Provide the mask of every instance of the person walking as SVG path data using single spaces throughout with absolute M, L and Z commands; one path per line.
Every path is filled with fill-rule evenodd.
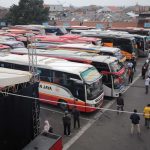
M 63 121 L 64 131 L 64 135 L 70 136 L 71 130 L 71 117 L 69 113 L 67 112 L 69 111 L 65 111 L 65 113 L 62 119 Z
M 136 59 L 133 57 L 131 61 L 133 65 L 132 68 L 135 73 L 136 71 Z
M 150 128 L 150 104 L 148 104 L 148 105 L 144 107 L 144 111 L 143 112 L 145 120 L 145 126 L 148 128 Z
M 145 75 L 147 70 L 147 67 L 145 63 L 142 67 L 142 78 L 145 79 Z
M 132 68 L 129 68 L 128 71 L 128 83 L 132 83 L 133 79 L 134 73 Z
M 122 95 L 123 94 L 119 93 L 119 97 L 117 97 L 117 102 L 116 100 L 117 104 L 117 114 L 119 114 L 119 110 L 123 111 L 124 109 L 123 110 L 124 104 L 124 98 L 123 100 Z
M 137 113 L 137 111 L 138 110 L 134 109 L 134 114 L 133 112 L 130 116 L 131 122 L 131 135 L 133 135 L 134 130 L 136 127 L 139 135 L 140 135 L 141 131 L 140 132 L 140 127 L 139 120 L 140 122 L 140 117 Z
M 150 82 L 150 78 L 148 76 L 145 81 L 145 94 L 148 94 Z
M 76 127 L 76 123 L 78 123 L 78 128 L 80 128 L 80 112 L 75 105 L 72 111 L 73 118 L 74 122 L 74 130 Z

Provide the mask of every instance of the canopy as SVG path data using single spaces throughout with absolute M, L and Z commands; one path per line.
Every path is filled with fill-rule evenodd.
M 0 67 L 0 88 L 8 86 L 10 86 L 26 82 L 30 81 L 30 80 L 32 76 L 32 74 L 28 72 L 24 71 L 17 70 L 4 68 Z

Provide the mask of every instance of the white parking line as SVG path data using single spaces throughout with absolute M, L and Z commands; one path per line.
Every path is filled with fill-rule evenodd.
M 123 93 L 125 93 L 136 81 L 140 78 L 141 74 L 139 74 L 133 81 L 125 90 Z
M 108 111 L 104 109 L 103 112 L 103 113 L 97 113 L 94 118 L 95 118 L 95 120 L 91 120 L 82 128 L 81 129 L 75 136 L 70 139 L 67 143 L 63 145 L 63 150 L 68 150 L 71 145 L 75 143 L 79 138 L 80 137 L 85 133 L 87 129 L 88 129 L 96 122 L 105 111 Z M 138 80 L 141 75 L 138 75 L 134 80 L 132 83 L 133 84 L 131 84 L 126 88 L 124 92 L 126 92 L 130 87 L 132 85 Z M 108 109 L 109 108 L 116 102 L 114 101 L 110 101 L 104 108 Z

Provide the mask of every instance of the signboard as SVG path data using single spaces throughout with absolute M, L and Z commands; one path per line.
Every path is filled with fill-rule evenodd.
M 150 23 L 144 23 L 144 28 L 150 28 Z

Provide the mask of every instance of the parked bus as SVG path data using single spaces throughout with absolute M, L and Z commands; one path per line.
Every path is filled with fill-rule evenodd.
M 126 71 L 124 65 L 120 62 L 115 57 L 98 55 L 85 52 L 76 51 L 58 50 L 50 50 L 36 49 L 36 54 L 39 55 L 50 57 L 62 58 L 70 61 L 84 63 L 90 64 L 96 67 L 99 72 L 103 75 L 103 82 L 104 92 L 105 96 L 116 97 L 118 97 L 120 92 L 121 93 L 124 92 L 125 88 L 126 75 Z M 14 49 L 10 52 L 17 54 L 24 54 L 28 52 L 27 50 L 25 51 L 17 49 Z
M 61 49 L 74 51 L 79 51 L 91 53 L 95 53 L 101 55 L 107 55 L 116 57 L 120 62 L 124 62 L 126 61 L 126 57 L 122 54 L 119 48 L 110 47 L 98 46 L 91 44 L 85 44 L 81 43 L 77 44 L 63 44 L 57 45 L 53 44 L 41 43 L 32 43 L 32 44 L 28 46 L 30 47 L 34 46 L 32 47 L 39 49 L 45 49 L 49 50 L 54 49 L 59 49 L 57 50 Z
M 143 28 L 131 27 L 127 27 L 125 28 L 110 28 L 110 30 L 111 30 L 115 31 L 113 30 L 118 31 L 125 31 L 131 34 L 135 34 L 149 36 L 150 34 L 150 29 Z
M 136 43 L 137 44 L 138 56 L 143 56 L 144 57 L 148 56 L 149 48 L 150 37 L 149 39 L 150 35 L 148 38 L 148 36 L 144 36 L 135 34 L 132 35 L 135 37 Z
M 70 109 L 74 106 L 72 105 L 77 105 L 77 107 L 80 111 L 87 112 L 91 112 L 96 110 L 96 107 L 98 107 L 102 106 L 104 93 L 103 90 L 102 81 L 102 77 L 99 73 L 96 68 L 91 65 L 87 64 L 78 63 L 72 62 L 66 60 L 55 58 L 50 58 L 39 56 L 37 56 L 37 68 L 39 75 L 40 73 L 39 95 L 40 100 L 43 102 L 49 103 L 55 105 L 59 105 L 62 109 L 66 106 Z M 29 70 L 29 68 L 28 63 L 29 65 L 28 55 L 19 55 L 10 54 L 6 55 L 0 56 L 0 66 L 3 67 L 16 69 L 21 70 Z
M 76 50 L 89 52 L 94 53 L 98 53 L 100 55 L 107 55 L 116 57 L 120 62 L 125 62 L 126 60 L 126 59 L 125 55 L 122 54 L 119 48 L 113 47 L 99 46 L 91 44 L 61 44 L 63 45 L 58 45 L 58 46 L 61 50 L 62 48 L 66 49 L 73 50 L 75 49 Z
M 23 42 L 19 41 L 13 41 L 9 40 L 11 41 L 8 40 L 6 41 L 0 41 L 0 45 L 1 44 L 8 46 L 13 49 L 16 48 L 25 48 L 25 46 Z
M 134 31 L 131 27 L 131 29 L 129 28 L 125 28 L 122 30 L 124 30 L 124 35 L 133 36 L 135 38 L 137 51 L 138 56 L 142 56 L 143 57 L 148 55 L 149 48 L 150 38 L 149 39 L 150 36 L 143 35 L 139 35 L 137 32 L 137 34 L 133 34 L 134 32 L 133 33 L 131 32 L 127 33 L 129 32 L 125 32 L 125 31 L 129 31 L 133 30 Z M 123 35 L 123 32 L 120 30 L 121 31 L 117 30 L 116 30 L 111 31 L 118 34 L 122 33 Z M 130 33 L 132 34 L 129 34 Z
M 103 46 L 116 47 L 120 48 L 123 55 L 125 55 L 128 60 L 132 59 L 133 52 L 137 57 L 138 53 L 137 55 L 137 50 L 135 38 L 131 35 L 124 33 L 125 34 L 120 34 L 116 32 L 116 33 L 108 31 L 105 31 L 105 32 L 97 34 L 88 34 L 83 32 L 82 35 L 82 36 L 91 37 L 97 37 L 101 38 L 101 44 L 102 42 Z

